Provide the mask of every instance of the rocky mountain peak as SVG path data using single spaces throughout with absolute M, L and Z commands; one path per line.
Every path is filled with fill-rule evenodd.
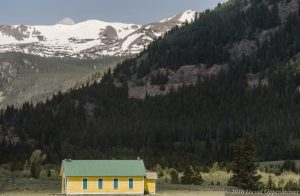
M 9 52 L 19 52 L 23 53 L 49 57 L 66 57 L 89 58 L 95 58 L 103 56 L 122 56 L 136 54 L 140 52 L 149 44 L 154 40 L 163 35 L 168 31 L 177 25 L 179 26 L 186 22 L 191 22 L 195 17 L 195 11 L 189 10 L 165 20 L 159 22 L 142 25 L 106 22 L 97 20 L 91 20 L 75 23 L 73 19 L 67 17 L 56 23 L 61 25 L 44 26 L 38 25 L 34 26 L 24 25 L 16 25 L 12 26 L 8 25 L 4 25 L 0 26 L 0 53 Z

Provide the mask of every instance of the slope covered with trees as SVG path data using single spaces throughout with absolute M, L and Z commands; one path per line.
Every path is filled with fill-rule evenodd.
M 300 28 L 296 28 L 300 23 L 299 12 L 291 13 L 286 22 L 279 20 L 278 5 L 289 2 L 285 0 L 269 1 L 250 0 L 252 1 L 230 1 L 224 5 L 220 5 L 214 10 L 203 13 L 198 20 L 181 28 L 172 30 L 163 38 L 156 41 L 136 58 L 127 60 L 118 66 L 113 72 L 109 71 L 99 84 L 95 83 L 63 94 L 59 93 L 44 103 L 39 103 L 35 106 L 29 103 L 24 104 L 20 110 L 10 106 L 0 114 L 0 162 L 22 162 L 37 148 L 46 153 L 50 162 L 57 163 L 63 158 L 82 159 L 108 159 L 115 158 L 126 159 L 142 157 L 150 167 L 158 163 L 183 170 L 187 164 L 204 167 L 214 161 L 227 162 L 232 160 L 232 144 L 246 133 L 250 133 L 255 139 L 257 150 L 257 160 L 300 159 L 300 134 L 299 130 L 300 120 L 300 96 L 298 89 L 300 82 L 296 67 L 286 68 L 286 61 L 299 52 L 293 41 L 282 42 L 282 35 L 296 41 L 300 33 Z M 127 79 L 134 76 L 142 77 L 151 71 L 160 67 L 175 69 L 184 64 L 199 64 L 204 62 L 208 66 L 215 63 L 227 64 L 229 68 L 216 75 L 199 80 L 195 86 L 183 86 L 165 96 L 148 97 L 144 100 L 129 99 Z M 229 54 L 234 42 L 251 39 L 255 41 L 260 33 L 272 29 L 268 42 L 257 43 L 257 50 L 235 61 Z M 268 79 L 267 85 L 259 84 L 254 88 L 248 87 L 248 73 L 259 73 Z M 253 65 L 257 65 L 257 69 L 253 72 Z M 154 83 L 162 79 L 153 78 Z M 271 62 L 267 66 L 264 61 Z
M 235 61 L 230 54 L 234 44 L 245 40 L 254 42 L 256 47 L 260 49 L 253 56 L 258 67 L 252 72 L 262 71 L 269 65 L 273 63 L 272 59 L 274 56 L 282 57 L 279 59 L 275 58 L 276 61 L 288 58 L 295 54 L 299 49 L 298 45 L 294 45 L 293 40 L 297 43 L 300 38 L 298 32 L 299 22 L 297 12 L 291 12 L 286 16 L 280 18 L 278 5 L 284 7 L 295 1 L 275 0 L 264 1 L 260 0 L 252 0 L 248 1 L 242 0 L 230 0 L 228 3 L 220 4 L 213 10 L 208 10 L 200 14 L 192 24 L 187 24 L 181 28 L 175 28 L 168 33 L 164 38 L 161 38 L 151 44 L 148 49 L 140 54 L 141 60 L 138 61 L 134 60 L 129 63 L 136 65 L 137 69 L 131 69 L 131 74 L 137 73 L 137 77 L 140 78 L 146 75 L 152 70 L 163 67 L 166 68 L 176 69 L 185 64 L 196 64 L 203 63 L 209 66 L 214 64 L 237 63 L 241 61 Z M 276 31 L 270 40 L 261 38 L 262 34 L 271 29 Z M 120 69 L 121 75 L 130 73 L 128 70 L 124 72 L 126 66 L 122 64 Z M 281 20 L 285 20 L 287 16 L 289 21 L 282 24 Z M 273 49 L 281 45 L 280 49 Z M 271 54 L 266 54 L 267 50 Z M 248 59 L 247 63 L 252 61 Z M 264 65 L 267 60 L 267 65 Z
M 246 132 L 252 133 L 256 138 L 259 160 L 286 159 L 299 159 L 299 126 L 300 96 L 298 92 L 282 91 L 275 84 L 288 82 L 280 77 L 267 87 L 262 86 L 254 89 L 248 89 L 243 70 L 232 69 L 227 73 L 223 73 L 216 77 L 200 82 L 194 87 L 185 87 L 168 95 L 140 100 L 129 100 L 126 87 L 114 87 L 112 75 L 107 74 L 100 85 L 96 84 L 69 93 L 64 95 L 58 94 L 44 104 L 39 104 L 35 107 L 26 103 L 20 110 L 8 107 L 6 111 L 1 113 L 2 132 L 11 131 L 21 137 L 21 143 L 17 145 L 2 142 L 0 150 L 1 160 L 4 162 L 26 158 L 34 148 L 41 148 L 48 156 L 49 160 L 57 163 L 62 159 L 67 157 L 78 158 L 134 158 L 141 155 L 149 165 L 159 163 L 179 168 L 183 167 L 186 163 L 204 165 L 216 160 L 225 162 L 232 159 L 231 148 L 232 143 Z
M 51 97 L 53 93 L 57 93 L 59 91 L 65 91 L 75 86 L 80 82 L 88 79 L 88 77 L 96 72 L 101 73 L 107 71 L 109 67 L 113 67 L 117 62 L 121 61 L 124 57 L 105 57 L 97 59 L 62 58 L 46 57 L 42 57 L 28 54 L 9 52 L 0 54 L 0 69 L 1 73 L 0 82 L 0 108 L 4 108 L 8 105 L 15 104 L 15 106 L 20 106 L 24 103 L 29 101 L 36 102 L 45 100 L 47 97 Z

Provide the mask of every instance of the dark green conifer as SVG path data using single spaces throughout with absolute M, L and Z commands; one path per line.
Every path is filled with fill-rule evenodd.
M 231 179 L 231 183 L 232 185 L 242 189 L 258 190 L 260 184 L 258 180 L 262 177 L 258 175 L 256 171 L 257 167 L 255 163 L 256 153 L 256 149 L 254 144 L 253 139 L 250 135 L 246 135 L 246 136 L 240 139 L 235 143 L 233 151 L 234 156 L 233 159 L 233 176 Z
M 182 175 L 181 180 L 182 184 L 191 184 L 193 183 L 193 179 L 192 178 L 194 174 L 194 170 L 193 170 L 192 166 L 187 166 L 184 171 L 183 173 L 183 177 Z

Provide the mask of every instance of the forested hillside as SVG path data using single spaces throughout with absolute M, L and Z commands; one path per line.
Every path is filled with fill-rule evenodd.
M 43 57 L 27 54 L 10 52 L 6 53 L 0 54 L 0 71 L 1 75 L 0 80 L 0 108 L 4 108 L 8 105 L 20 106 L 24 103 L 30 101 L 34 103 L 45 100 L 47 97 L 51 97 L 53 93 L 56 93 L 60 91 L 66 91 L 79 83 L 84 81 L 91 75 L 97 72 L 102 73 L 108 70 L 109 67 L 113 67 L 116 63 L 126 57 L 105 57 L 97 59 L 62 58 L 47 57 Z
M 181 169 L 187 164 L 205 166 L 214 161 L 226 163 L 232 160 L 232 144 L 247 132 L 254 136 L 258 152 L 257 160 L 299 159 L 300 151 L 300 112 L 299 76 L 300 28 L 300 16 L 298 0 L 233 0 L 219 5 L 216 9 L 202 13 L 196 21 L 181 28 L 176 28 L 152 44 L 136 58 L 130 59 L 118 65 L 116 69 L 105 74 L 100 84 L 89 84 L 80 89 L 55 95 L 52 99 L 34 106 L 27 102 L 20 110 L 10 106 L 0 114 L 0 152 L 1 162 L 23 162 L 34 149 L 38 148 L 48 155 L 48 162 L 59 163 L 62 158 L 82 159 L 110 159 L 115 158 L 126 159 L 142 157 L 150 167 L 158 163 L 163 165 Z M 188 86 L 184 85 L 164 96 L 147 97 L 143 100 L 131 99 L 128 94 L 129 81 L 141 79 L 159 68 L 167 68 L 173 71 L 186 64 L 200 65 L 204 64 L 208 67 L 217 64 L 227 67 L 217 74 L 202 78 L 194 85 Z M 152 78 L 153 85 L 159 84 L 167 78 L 161 77 Z M 250 85 L 251 76 L 258 80 L 257 85 Z
M 163 67 L 174 69 L 186 64 L 196 64 L 203 63 L 208 65 L 228 63 L 239 63 L 244 60 L 241 64 L 246 66 L 249 72 L 255 73 L 262 71 L 282 60 L 287 60 L 297 53 L 300 49 L 299 22 L 299 2 L 296 0 L 241 0 L 232 0 L 223 4 L 219 4 L 217 8 L 201 13 L 193 24 L 184 26 L 183 28 L 175 28 L 169 32 L 167 36 L 152 43 L 147 50 L 142 53 L 138 62 L 133 61 L 128 64 L 136 64 L 138 78 L 142 77 L 148 74 L 151 70 Z M 121 65 L 120 72 L 126 74 L 126 70 L 122 72 L 127 66 Z M 136 72 L 132 68 L 131 73 Z

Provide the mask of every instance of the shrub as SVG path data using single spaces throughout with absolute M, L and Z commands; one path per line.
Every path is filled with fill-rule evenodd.
M 273 181 L 271 175 L 269 175 L 268 181 L 266 187 L 268 190 L 272 190 L 276 188 L 276 186 Z
M 184 171 L 182 176 L 181 179 L 182 184 L 188 184 L 201 185 L 203 183 L 203 179 L 200 172 L 198 171 L 194 171 L 193 167 L 191 166 L 187 166 Z
M 229 179 L 232 177 L 232 172 L 229 172 L 220 170 L 220 171 L 211 172 L 207 172 L 201 173 L 201 177 L 203 178 L 203 183 L 206 185 L 210 185 L 211 182 L 214 182 L 214 184 L 225 186 L 229 185 L 228 184 Z
M 173 184 L 178 184 L 179 182 L 178 172 L 174 169 L 172 169 L 170 170 L 171 182 Z
M 285 188 L 285 189 L 290 191 L 294 191 L 298 189 L 298 187 L 297 183 L 293 182 L 295 181 L 290 180 L 286 183 Z
M 201 185 L 203 183 L 203 179 L 200 172 L 198 171 L 196 171 L 192 177 L 192 183 L 195 185 Z
M 38 178 L 41 171 L 41 167 L 42 163 L 46 160 L 46 155 L 44 154 L 42 154 L 41 150 L 38 150 L 38 149 L 34 151 L 33 152 L 29 160 L 29 164 L 30 168 L 31 177 Z

